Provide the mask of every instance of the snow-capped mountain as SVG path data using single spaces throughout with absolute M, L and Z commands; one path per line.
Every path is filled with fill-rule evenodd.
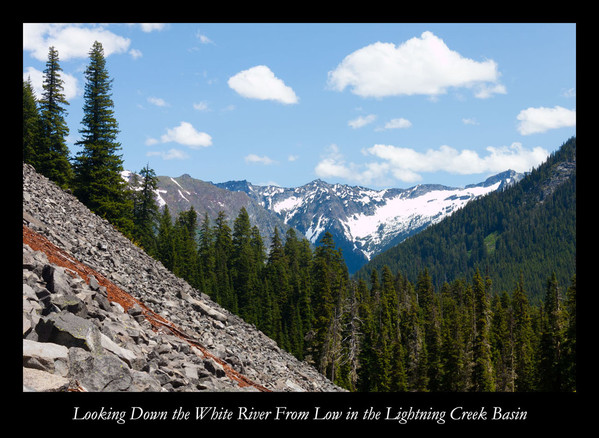
M 274 212 L 287 224 L 306 236 L 313 243 L 317 243 L 325 231 L 329 231 L 333 236 L 335 243 L 341 248 L 350 272 L 354 272 L 375 255 L 442 219 L 463 206 L 471 200 L 502 188 L 521 179 L 523 175 L 510 170 L 494 176 L 479 184 L 456 188 L 439 185 L 420 185 L 407 189 L 387 189 L 379 191 L 361 187 L 327 183 L 318 179 L 298 188 L 285 188 L 274 186 L 256 186 L 246 181 L 236 181 L 218 184 L 216 186 L 232 191 L 244 192 L 267 210 Z
M 354 272 L 377 254 L 446 217 L 472 200 L 520 180 L 524 176 L 513 171 L 507 171 L 491 177 L 479 184 L 458 188 L 431 184 L 419 185 L 406 189 L 375 190 L 363 187 L 327 183 L 321 180 L 316 180 L 297 188 L 254 185 L 247 181 L 232 181 L 216 184 L 196 179 L 187 174 L 177 177 L 159 176 L 156 197 L 160 206 L 168 205 L 173 216 L 193 206 L 200 222 L 206 212 L 212 221 L 223 210 L 231 222 L 236 218 L 241 207 L 245 207 L 253 225 L 257 225 L 268 246 L 276 226 L 282 235 L 292 226 L 298 233 L 298 238 L 304 236 L 314 244 L 318 243 L 325 231 L 331 232 L 336 245 L 341 249 L 350 273 Z M 123 177 L 128 181 L 133 181 L 131 172 L 123 172 Z

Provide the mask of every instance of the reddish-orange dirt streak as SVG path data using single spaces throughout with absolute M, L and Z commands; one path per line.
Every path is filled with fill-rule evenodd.
M 262 386 L 253 382 L 232 368 L 226 363 L 208 352 L 199 342 L 183 332 L 171 322 L 152 311 L 143 303 L 118 287 L 104 276 L 82 263 L 76 260 L 65 251 L 56 246 L 43 236 L 35 232 L 23 224 L 23 243 L 28 245 L 31 249 L 45 253 L 50 263 L 62 267 L 74 277 L 78 275 L 88 283 L 90 276 L 94 276 L 100 285 L 106 288 L 108 299 L 121 305 L 127 311 L 136 304 L 141 308 L 144 316 L 150 323 L 155 331 L 167 330 L 200 350 L 204 356 L 211 358 L 221 365 L 228 377 L 238 382 L 240 387 L 252 386 L 263 392 L 271 392 Z

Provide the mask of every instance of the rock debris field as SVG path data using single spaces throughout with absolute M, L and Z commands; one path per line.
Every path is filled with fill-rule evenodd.
M 63 191 L 28 165 L 23 165 L 23 392 L 231 392 L 343 392 L 307 363 L 299 361 L 254 327 L 216 304 L 210 298 L 171 273 L 160 263 L 147 255 L 118 232 L 106 221 L 93 214 L 72 195 Z

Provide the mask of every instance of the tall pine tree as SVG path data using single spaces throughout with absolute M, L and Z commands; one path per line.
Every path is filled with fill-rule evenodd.
M 96 41 L 90 52 L 90 62 L 85 72 L 86 81 L 84 96 L 83 118 L 82 122 L 83 128 L 79 131 L 82 137 L 76 144 L 82 146 L 82 150 L 77 153 L 74 164 L 75 176 L 75 194 L 90 210 L 109 221 L 127 236 L 131 236 L 133 227 L 131 199 L 127 192 L 126 184 L 121 175 L 123 168 L 122 158 L 118 153 L 122 146 L 117 142 L 118 124 L 114 116 L 113 103 L 111 95 L 112 82 L 108 74 L 102 44 Z
M 66 137 L 70 133 L 65 119 L 66 113 L 65 106 L 69 105 L 64 94 L 64 83 L 60 74 L 62 70 L 59 63 L 59 53 L 54 47 L 50 47 L 48 58 L 44 72 L 43 94 L 39 102 L 41 123 L 40 128 L 40 136 L 37 143 L 37 171 L 44 175 L 64 188 L 69 187 L 72 177 L 72 169 L 69 160 L 69 150 L 66 144 Z

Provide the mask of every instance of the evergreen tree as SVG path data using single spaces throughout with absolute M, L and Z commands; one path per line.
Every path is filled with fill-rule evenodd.
M 427 349 L 427 355 L 426 359 L 427 367 L 428 389 L 432 391 L 438 391 L 440 386 L 442 369 L 440 356 L 441 352 L 441 339 L 440 324 L 438 312 L 438 308 L 431 278 L 426 268 L 419 276 L 416 288 L 418 303 L 422 313 L 422 325 L 425 335 L 424 339 Z
M 246 308 L 246 299 L 245 295 L 253 266 L 252 253 L 252 249 L 250 244 L 251 234 L 251 226 L 249 216 L 246 209 L 242 207 L 233 225 L 231 264 L 231 274 L 233 287 L 237 294 L 240 309 Z
M 39 102 L 41 124 L 37 148 L 36 161 L 38 165 L 37 171 L 64 188 L 69 187 L 72 177 L 72 169 L 69 160 L 69 150 L 66 144 L 66 140 L 69 130 L 65 120 L 66 112 L 65 106 L 69 105 L 63 93 L 64 83 L 60 74 L 61 70 L 58 52 L 54 47 L 50 47 L 48 58 L 44 72 L 43 94 Z
M 202 291 L 212 297 L 215 296 L 216 281 L 215 272 L 215 262 L 214 241 L 214 237 L 208 213 L 205 213 L 200 229 L 200 235 L 198 253 L 198 268 L 200 287 Z
M 159 212 L 159 208 L 155 199 L 155 195 L 158 185 L 158 180 L 153 169 L 147 165 L 140 171 L 141 181 L 140 188 L 133 193 L 133 225 L 134 223 L 133 237 L 149 255 L 155 256 L 156 252 L 156 228 Z
M 251 230 L 250 243 L 253 251 L 255 262 L 259 269 L 263 268 L 266 260 L 266 256 L 264 243 L 258 227 L 254 225 Z
M 289 228 L 286 233 L 284 248 L 285 257 L 287 264 L 289 291 L 286 313 L 290 319 L 288 326 L 288 335 L 290 347 L 290 352 L 300 359 L 304 358 L 304 335 L 307 330 L 304 326 L 311 316 L 309 296 L 310 292 L 307 286 L 309 280 L 302 277 L 308 274 L 307 269 L 306 260 L 303 260 L 304 254 L 304 249 L 293 228 Z
M 372 391 L 373 385 L 373 379 L 376 361 L 374 344 L 376 334 L 374 326 L 375 322 L 373 311 L 373 306 L 369 291 L 366 282 L 360 279 L 357 286 L 361 297 L 359 312 L 359 317 L 361 321 L 361 330 L 362 336 L 360 344 L 359 357 L 359 366 L 357 382 L 357 390 L 364 392 Z M 372 272 L 376 275 L 376 271 Z
M 239 313 L 247 322 L 256 322 L 258 313 L 255 297 L 258 274 L 258 267 L 255 249 L 252 243 L 252 239 L 256 237 L 252 235 L 252 229 L 248 213 L 243 206 L 234 222 L 232 241 L 231 264 L 231 276 L 232 286 L 236 294 L 237 298 Z
M 287 257 L 286 257 L 283 244 L 277 227 L 275 227 L 274 233 L 271 242 L 265 274 L 266 290 L 271 308 L 270 329 L 272 330 L 275 341 L 283 348 L 289 348 L 287 328 L 287 322 L 290 318 L 289 305 L 290 289 Z
M 441 365 L 443 371 L 439 388 L 440 391 L 462 392 L 466 390 L 468 386 L 468 378 L 466 374 L 466 348 L 463 312 L 462 309 L 463 283 L 457 279 L 452 285 L 445 283 L 441 290 L 441 312 L 443 315 L 441 335 L 442 339 L 441 346 L 442 344 Z
M 474 365 L 472 379 L 472 390 L 478 392 L 487 392 L 494 391 L 495 387 L 493 379 L 493 374 L 491 354 L 489 340 L 489 305 L 486 285 L 477 269 L 474 275 L 472 284 L 474 301 L 475 335 L 474 339 L 473 352 Z
M 312 348 L 317 368 L 328 377 L 334 376 L 339 363 L 339 337 L 341 333 L 339 326 L 341 320 L 340 307 L 348 286 L 349 276 L 340 250 L 336 248 L 331 234 L 326 231 L 315 251 L 312 267 L 313 293 L 311 302 L 314 314 Z
M 490 335 L 491 351 L 496 391 L 507 392 L 513 392 L 515 388 L 515 352 L 513 334 L 514 336 L 514 322 L 510 300 L 508 295 L 505 291 L 500 294 L 494 295 L 492 301 L 492 315 L 490 331 Z
M 424 392 L 428 390 L 428 356 L 424 330 L 419 303 L 419 298 L 413 286 L 410 282 L 406 291 L 406 299 L 407 303 L 405 312 L 401 324 L 401 329 L 404 343 L 406 362 L 406 373 L 408 388 L 412 391 Z
M 392 349 L 391 378 L 390 390 L 396 392 L 405 392 L 409 390 L 408 386 L 405 362 L 405 351 L 402 343 L 398 341 L 393 343 Z
M 393 349 L 398 341 L 398 335 L 397 324 L 399 316 L 397 313 L 397 295 L 394 286 L 394 281 L 393 276 L 389 268 L 385 266 L 382 272 L 380 299 L 375 314 L 375 351 L 376 359 L 372 381 L 372 389 L 375 391 L 390 391 L 392 384 L 392 373 L 393 365 L 399 365 L 394 360 L 394 353 L 399 353 Z M 396 361 L 404 359 L 397 356 Z
M 515 371 L 515 391 L 526 392 L 534 391 L 535 386 L 535 372 L 534 355 L 535 351 L 534 347 L 535 343 L 531 311 L 521 277 L 512 295 L 512 304 L 514 324 L 514 329 Z
M 357 281 L 350 281 L 348 294 L 344 311 L 347 316 L 345 323 L 345 337 L 343 341 L 345 345 L 344 358 L 342 365 L 341 373 L 345 380 L 344 388 L 352 391 L 356 391 L 358 380 L 358 371 L 360 367 L 359 355 L 362 337 L 361 327 L 362 323 L 360 316 L 360 304 L 362 300 L 362 295 L 363 289 L 359 287 Z M 397 376 L 391 375 L 392 381 Z
M 196 239 L 197 225 L 197 213 L 192 205 L 189 210 L 180 212 L 175 223 L 173 228 L 174 244 L 174 262 L 173 273 L 178 276 L 184 279 L 192 286 L 197 288 L 199 283 L 198 274 L 198 252 Z
M 541 334 L 539 350 L 540 357 L 539 366 L 539 389 L 542 391 L 561 391 L 564 383 L 564 377 L 562 357 L 563 351 L 563 332 L 564 328 L 563 313 L 556 275 L 552 273 L 552 277 L 547 282 L 546 294 L 541 325 Z
M 40 115 L 34 90 L 29 77 L 27 81 L 23 80 L 23 162 L 33 165 L 36 169 L 40 168 L 38 156 L 38 151 L 40 140 Z
M 168 269 L 172 272 L 174 268 L 175 258 L 175 252 L 173 230 L 173 222 L 168 205 L 165 205 L 160 216 L 158 229 L 157 242 L 157 251 L 156 258 Z
M 252 274 L 248 280 L 248 288 L 246 308 L 247 321 L 257 326 L 263 317 L 264 307 L 264 292 L 265 288 L 264 277 L 266 254 L 264 243 L 259 230 L 257 226 L 253 226 L 250 233 L 250 245 L 253 263 L 252 270 Z
M 132 213 L 133 208 L 131 198 L 127 193 L 126 184 L 121 175 L 123 169 L 121 156 L 117 154 L 122 146 L 117 142 L 118 124 L 114 117 L 113 104 L 111 93 L 112 82 L 108 74 L 102 44 L 96 41 L 90 52 L 90 62 L 85 72 L 86 81 L 84 96 L 83 116 L 81 133 L 83 138 L 75 144 L 82 146 L 82 150 L 77 153 L 74 164 L 75 176 L 75 195 L 92 211 L 110 222 L 126 235 L 130 236 L 133 228 Z
M 230 266 L 230 262 L 232 250 L 232 241 L 231 230 L 225 213 L 220 211 L 217 217 L 213 228 L 214 242 L 214 260 L 215 284 L 214 294 L 215 300 L 224 307 L 233 312 L 236 312 L 237 306 L 237 300 L 231 283 Z

